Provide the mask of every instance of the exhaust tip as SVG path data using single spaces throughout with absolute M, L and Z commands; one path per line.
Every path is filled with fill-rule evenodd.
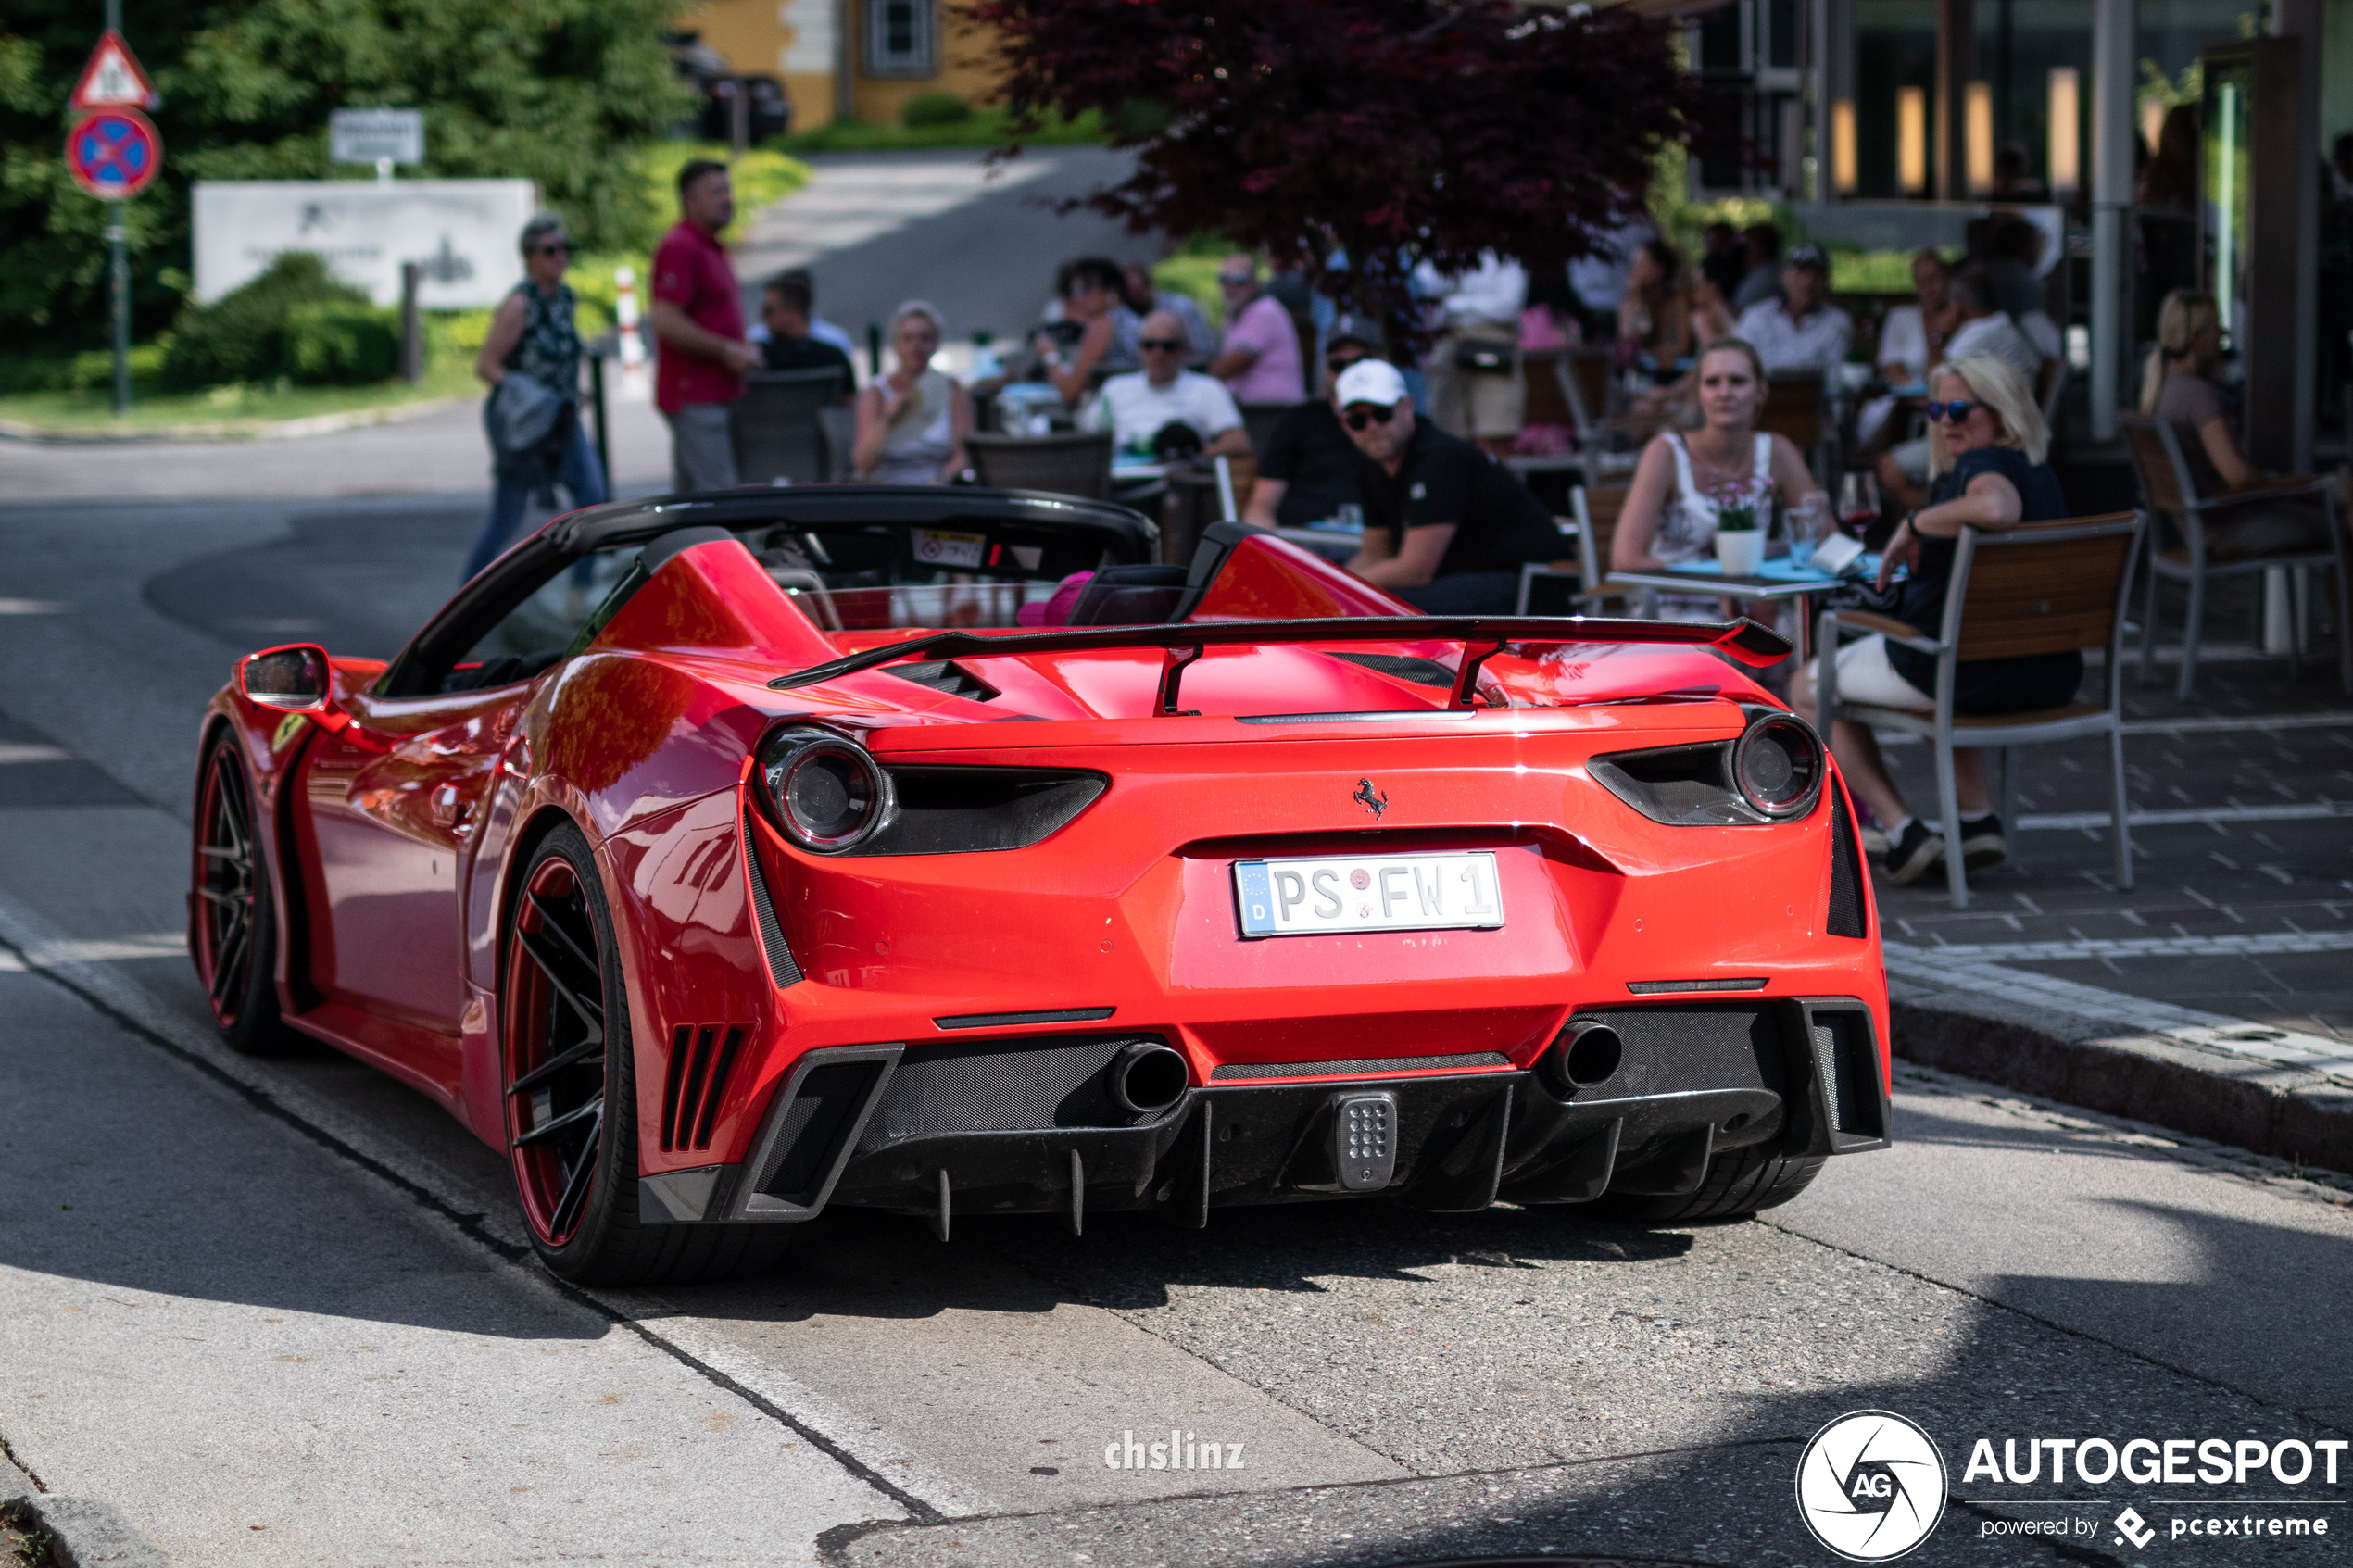
M 1592 1020 L 1575 1021 L 1564 1029 L 1543 1059 L 1548 1076 L 1556 1089 L 1567 1093 L 1601 1085 L 1615 1075 L 1622 1064 L 1624 1050 L 1622 1038 L 1612 1027 Z
M 1189 1070 L 1184 1057 L 1167 1046 L 1154 1042 L 1138 1042 L 1128 1046 L 1113 1060 L 1108 1085 L 1116 1104 L 1130 1114 L 1144 1115 L 1164 1110 L 1182 1098 L 1189 1082 Z

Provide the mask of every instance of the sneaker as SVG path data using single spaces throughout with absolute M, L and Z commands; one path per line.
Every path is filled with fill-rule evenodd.
M 1883 857 L 1888 847 L 1888 842 L 1885 833 L 1876 824 L 1868 822 L 1861 827 L 1859 836 L 1862 848 L 1867 855 L 1874 857 Z
M 1900 885 L 1909 884 L 1936 866 L 1944 859 L 1944 847 L 1942 837 L 1921 820 L 1914 818 L 1906 826 L 1901 835 L 1891 842 L 1884 855 L 1884 867 L 1891 880 Z
M 1961 849 L 1965 869 L 1969 872 L 1982 871 L 2003 863 L 2007 858 L 2007 845 L 1999 816 L 1990 812 L 1979 818 L 1963 820 L 1961 825 Z

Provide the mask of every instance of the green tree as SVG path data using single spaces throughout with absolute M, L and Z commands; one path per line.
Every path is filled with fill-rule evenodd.
M 678 82 L 660 35 L 691 3 L 685 0 L 126 0 L 124 31 L 164 100 L 153 115 L 167 147 L 163 177 L 127 208 L 135 310 L 142 333 L 168 323 L 189 282 L 188 183 L 196 179 L 370 178 L 329 162 L 328 117 L 336 107 L 420 107 L 426 112 L 426 162 L 414 176 L 531 178 L 586 246 L 618 244 L 648 222 L 647 194 L 624 155 L 685 115 L 691 94 Z M 97 36 L 96 7 L 86 0 L 10 0 L 0 20 L 0 340 L 21 348 L 69 349 L 101 344 L 106 329 L 105 206 L 75 189 L 62 166 L 68 94 Z

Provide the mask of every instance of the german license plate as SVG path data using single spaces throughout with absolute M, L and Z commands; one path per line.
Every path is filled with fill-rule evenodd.
M 1241 937 L 1251 938 L 1295 935 L 1438 929 L 1492 929 L 1504 923 L 1495 859 L 1491 850 L 1437 854 L 1304 858 L 1237 861 L 1233 868 Z

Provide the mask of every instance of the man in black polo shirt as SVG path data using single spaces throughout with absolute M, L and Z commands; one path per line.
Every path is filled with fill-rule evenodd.
M 1276 422 L 1260 462 L 1244 521 L 1262 527 L 1296 527 L 1338 518 L 1343 506 L 1362 507 L 1361 459 L 1328 397 L 1330 381 L 1358 361 L 1384 351 L 1380 329 L 1365 318 L 1347 314 L 1337 319 L 1327 337 L 1325 395 L 1294 405 Z
M 856 391 L 851 362 L 840 348 L 811 335 L 812 292 L 805 282 L 787 274 L 769 281 L 763 291 L 761 319 L 769 332 L 768 341 L 761 345 L 763 369 L 774 371 L 834 369 L 841 374 L 844 403 L 851 400 Z
M 1333 394 L 1345 429 L 1365 460 L 1359 471 L 1366 517 L 1363 543 L 1348 570 L 1430 614 L 1509 614 L 1516 605 L 1521 566 L 1565 554 L 1564 539 L 1547 510 L 1511 471 L 1472 444 L 1417 420 L 1401 373 L 1386 361 L 1365 358 L 1338 377 Z

